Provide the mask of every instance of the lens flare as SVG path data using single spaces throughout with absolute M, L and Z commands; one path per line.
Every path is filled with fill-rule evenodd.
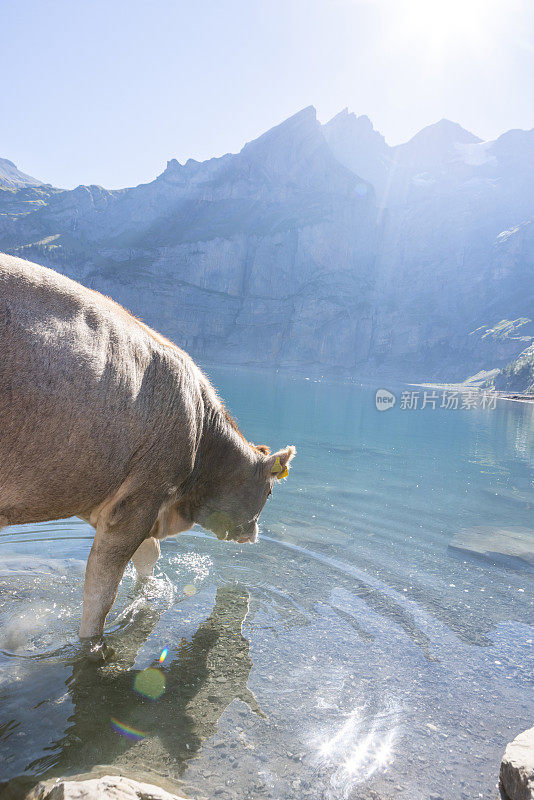
M 151 667 L 140 672 L 135 676 L 134 687 L 135 691 L 144 696 L 154 700 L 158 699 L 162 695 L 165 690 L 165 675 L 159 669 Z
M 168 648 L 164 648 L 159 658 L 159 663 L 163 664 L 168 654 Z
M 119 734 L 135 741 L 143 740 L 147 734 L 142 731 L 126 725 L 115 718 L 111 717 L 110 719 L 112 728 Z
M 187 596 L 191 596 L 195 594 L 196 593 L 196 589 L 194 585 L 192 584 L 188 584 L 186 585 L 185 585 L 183 590 L 184 592 Z

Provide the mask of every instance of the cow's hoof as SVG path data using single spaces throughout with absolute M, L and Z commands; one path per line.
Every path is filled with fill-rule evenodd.
M 115 654 L 114 649 L 101 639 L 96 640 L 94 639 L 84 640 L 84 651 L 87 658 L 90 662 L 99 664 L 107 662 L 111 660 Z

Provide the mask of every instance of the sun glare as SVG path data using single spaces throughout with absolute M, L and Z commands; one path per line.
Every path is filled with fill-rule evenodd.
M 481 50 L 491 45 L 495 28 L 496 17 L 499 10 L 498 0 L 405 0 L 397 6 L 399 14 L 397 30 L 400 42 L 409 43 L 425 51 L 429 57 L 439 58 L 457 49 L 468 49 Z

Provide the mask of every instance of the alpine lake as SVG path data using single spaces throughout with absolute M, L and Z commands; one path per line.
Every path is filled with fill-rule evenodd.
M 293 443 L 298 449 L 288 479 L 277 484 L 261 518 L 260 539 L 254 546 L 221 541 L 199 528 L 164 541 L 154 577 L 141 585 L 129 564 L 107 624 L 107 639 L 116 652 L 113 661 L 97 667 L 83 657 L 78 639 L 85 563 L 92 543 L 92 528 L 78 519 L 2 529 L 0 533 L 0 797 L 16 798 L 38 780 L 55 776 L 121 774 L 156 784 L 194 800 L 288 800 L 293 797 L 314 800 L 496 800 L 499 765 L 506 744 L 534 721 L 534 404 L 505 401 L 444 403 L 441 389 L 425 398 L 423 388 L 296 377 L 279 373 L 227 368 L 207 370 L 248 439 L 277 448 Z M 376 409 L 375 393 L 381 387 L 395 394 L 396 404 L 383 413 Z M 402 391 L 417 391 L 417 407 L 409 407 Z

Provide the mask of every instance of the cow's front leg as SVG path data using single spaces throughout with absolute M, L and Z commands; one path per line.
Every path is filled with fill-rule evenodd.
M 118 587 L 127 564 L 141 544 L 150 534 L 156 520 L 162 501 L 162 496 L 139 491 L 140 481 L 130 476 L 115 494 L 99 508 L 95 536 L 86 567 L 82 621 L 79 634 L 81 639 L 88 640 L 89 648 L 89 659 L 99 661 L 104 660 L 110 653 L 102 641 L 103 631 L 106 617 L 116 597 Z
M 158 540 L 151 535 L 142 542 L 131 558 L 137 573 L 140 578 L 147 578 L 153 575 L 154 567 L 160 554 L 160 544 Z
M 88 648 L 88 656 L 91 660 L 100 661 L 112 656 L 112 651 L 102 640 L 105 621 L 116 597 L 119 584 L 122 578 L 126 565 L 143 540 L 146 533 L 135 535 L 134 530 L 123 536 L 116 531 L 100 530 L 98 526 L 87 563 L 85 577 L 82 621 L 79 634 L 81 639 L 85 640 Z
M 106 534 L 97 530 L 87 563 L 85 577 L 82 620 L 79 634 L 81 639 L 87 640 L 89 659 L 100 661 L 112 654 L 102 641 L 103 630 L 106 617 L 116 597 L 118 587 L 123 575 L 125 567 L 132 554 L 126 544 L 106 540 Z

